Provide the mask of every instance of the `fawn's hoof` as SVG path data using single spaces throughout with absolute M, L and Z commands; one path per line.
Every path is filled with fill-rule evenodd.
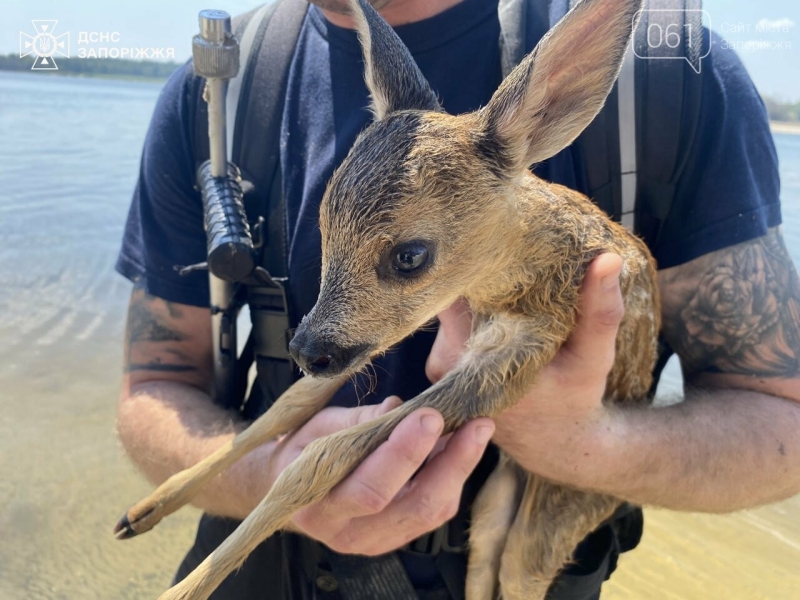
M 116 539 L 128 539 L 137 535 L 137 533 L 133 528 L 126 513 L 118 522 L 115 526 L 113 532 L 115 535 Z
M 150 530 L 160 521 L 160 517 L 154 518 L 154 509 L 150 509 L 140 514 L 136 512 L 137 507 L 133 507 L 118 521 L 113 530 L 116 539 L 120 540 L 129 539 Z

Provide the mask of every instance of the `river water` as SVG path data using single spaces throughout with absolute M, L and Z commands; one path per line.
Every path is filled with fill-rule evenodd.
M 160 88 L 158 84 L 0 72 L 0 272 L 0 599 L 134 599 L 155 597 L 164 589 L 192 536 L 198 512 L 187 508 L 166 520 L 151 534 L 123 543 L 114 540 L 110 529 L 123 510 L 150 489 L 125 458 L 114 435 L 114 413 L 120 378 L 124 312 L 131 285 L 112 271 L 149 119 Z M 727 516 L 694 515 L 648 510 L 646 533 L 640 549 L 622 558 L 619 569 L 607 587 L 603 598 L 622 600 L 787 600 L 800 598 L 800 497 L 780 504 Z M 796 262 L 800 265 L 800 136 L 776 135 L 783 181 L 784 233 Z M 680 389 L 679 371 L 673 363 L 663 387 L 665 394 Z

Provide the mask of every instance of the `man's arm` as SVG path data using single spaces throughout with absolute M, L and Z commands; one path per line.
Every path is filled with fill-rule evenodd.
M 581 298 L 581 317 L 572 337 L 524 400 L 498 418 L 495 441 L 524 467 L 556 481 L 607 493 L 638 503 L 690 511 L 727 512 L 783 499 L 800 491 L 800 380 L 790 361 L 798 353 L 797 276 L 776 230 L 765 237 L 714 253 L 661 273 L 666 337 L 684 360 L 688 386 L 685 403 L 661 408 L 624 409 L 603 407 L 601 400 L 609 367 L 613 361 L 616 332 L 622 313 L 622 300 L 618 285 L 605 290 L 602 280 L 619 273 L 619 259 L 610 255 L 601 256 L 589 267 Z M 465 331 L 465 318 L 455 314 L 444 317 L 440 337 L 451 341 L 437 349 L 441 368 L 459 328 Z M 724 267 L 734 271 L 730 279 L 719 279 Z M 723 315 L 728 318 L 726 335 L 719 333 Z
M 688 387 L 745 389 L 777 395 L 800 402 L 800 280 L 779 230 L 775 227 L 763 237 L 710 254 L 685 265 L 659 272 L 659 283 L 662 293 L 665 338 L 680 356 Z
M 117 412 L 118 435 L 129 456 L 152 483 L 159 484 L 175 473 L 191 466 L 221 446 L 247 425 L 232 412 L 223 410 L 212 402 L 210 397 L 212 364 L 210 318 L 208 309 L 169 302 L 148 294 L 137 285 L 132 292 L 127 318 L 124 379 Z M 205 487 L 195 501 L 196 505 L 214 514 L 242 518 L 253 508 L 255 496 L 266 492 L 257 479 L 250 481 L 245 477 L 243 465 L 237 465 Z
M 679 509 L 728 511 L 780 500 L 800 492 L 800 293 L 800 280 L 778 229 L 772 229 L 766 236 L 706 255 L 691 262 L 659 273 L 665 338 L 680 357 L 685 381 L 685 402 L 669 408 L 621 413 L 614 422 L 631 449 L 616 448 L 621 460 L 631 460 L 650 476 L 629 479 L 630 497 Z

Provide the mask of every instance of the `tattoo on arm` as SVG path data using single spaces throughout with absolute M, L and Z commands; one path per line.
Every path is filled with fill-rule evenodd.
M 166 319 L 180 319 L 183 315 L 181 309 L 172 303 L 147 294 L 141 286 L 137 284 L 131 297 L 128 315 L 126 335 L 126 372 L 145 371 L 168 373 L 177 373 L 197 370 L 185 353 L 177 345 L 186 341 L 185 335 L 170 325 Z M 141 351 L 146 344 L 147 352 Z
M 684 291 L 671 297 L 673 306 L 665 306 L 665 332 L 674 348 L 680 354 L 687 373 L 718 372 L 761 377 L 791 378 L 800 375 L 800 280 L 778 229 L 773 229 L 764 237 L 725 249 L 676 269 L 672 281 Z

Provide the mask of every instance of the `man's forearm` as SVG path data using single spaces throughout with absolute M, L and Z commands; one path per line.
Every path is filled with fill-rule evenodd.
M 542 434 L 553 438 L 551 457 L 532 456 L 507 433 L 498 441 L 520 464 L 556 481 L 613 495 L 638 504 L 655 505 L 676 510 L 707 512 L 729 512 L 783 499 L 800 492 L 800 403 L 754 392 L 734 390 L 691 391 L 684 403 L 661 408 L 633 409 L 613 408 L 589 427 L 566 421 L 557 437 L 551 427 L 542 427 Z
M 172 475 L 195 464 L 221 446 L 246 427 L 246 423 L 237 419 L 234 414 L 217 407 L 206 394 L 189 385 L 173 382 L 153 382 L 140 384 L 124 391 L 118 407 L 117 424 L 119 437 L 129 456 L 148 479 L 155 484 L 160 484 Z M 270 443 L 240 461 L 204 487 L 192 504 L 213 514 L 241 519 L 247 515 L 267 490 L 257 488 L 264 483 L 264 478 L 250 476 L 258 461 L 266 462 L 264 456 L 270 452 Z

